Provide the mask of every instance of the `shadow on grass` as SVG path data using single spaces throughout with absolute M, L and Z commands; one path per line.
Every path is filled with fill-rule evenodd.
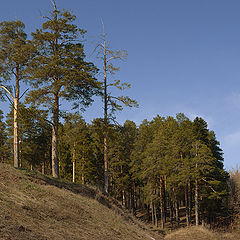
M 121 204 L 116 200 L 112 198 L 107 194 L 96 188 L 87 186 L 82 184 L 78 184 L 70 182 L 65 181 L 65 180 L 54 178 L 50 176 L 44 175 L 36 171 L 33 171 L 24 169 L 20 169 L 29 179 L 31 181 L 37 184 L 44 185 L 49 185 L 54 186 L 58 188 L 67 190 L 72 192 L 75 194 L 79 194 L 85 197 L 86 197 L 97 200 L 99 203 L 109 208 L 110 209 L 118 210 L 119 213 L 124 210 Z
M 54 178 L 50 176 L 44 175 L 37 171 L 28 170 L 24 169 L 19 170 L 23 171 L 24 175 L 28 177 L 31 182 L 42 185 L 49 185 L 54 186 L 58 188 L 67 190 L 72 192 L 75 194 L 79 194 L 82 196 L 90 198 L 95 200 L 101 204 L 112 210 L 119 215 L 126 221 L 136 225 L 143 230 L 149 230 L 149 229 L 145 227 L 145 225 L 141 223 L 131 214 L 129 210 L 122 206 L 120 202 L 113 198 L 109 195 L 103 192 L 99 189 L 95 187 L 87 186 L 82 184 L 78 184 L 66 181 L 66 180 Z

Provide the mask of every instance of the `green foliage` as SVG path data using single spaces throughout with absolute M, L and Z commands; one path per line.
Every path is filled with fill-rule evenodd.
M 46 17 L 46 21 L 42 24 L 42 28 L 37 30 L 32 34 L 33 38 L 32 43 L 35 47 L 36 51 L 28 69 L 29 77 L 28 79 L 30 83 L 35 89 L 28 94 L 27 101 L 32 102 L 52 107 L 54 96 L 70 101 L 74 101 L 73 107 L 77 107 L 81 104 L 87 106 L 92 102 L 92 96 L 99 90 L 99 85 L 94 76 L 97 71 L 96 67 L 91 63 L 84 61 L 85 55 L 83 45 L 79 38 L 86 32 L 73 24 L 76 17 L 66 10 L 60 11 L 56 9 L 50 13 L 50 16 Z
M 157 203 L 162 200 L 159 197 L 159 192 L 162 187 L 160 182 L 164 180 L 166 189 L 164 190 L 169 197 L 173 201 L 184 199 L 184 189 L 190 184 L 193 188 L 197 179 L 199 186 L 199 203 L 203 216 L 208 215 L 208 220 L 214 221 L 218 216 L 226 214 L 227 206 L 226 201 L 228 193 L 227 181 L 228 177 L 227 173 L 223 168 L 222 159 L 222 151 L 219 147 L 219 142 L 215 139 L 215 134 L 207 129 L 207 124 L 202 118 L 197 118 L 192 122 L 183 114 L 178 114 L 176 118 L 171 117 L 163 118 L 158 116 L 151 122 L 144 121 L 139 128 L 134 150 L 131 157 L 131 171 L 138 184 L 139 188 L 145 192 L 145 201 L 149 204 L 153 201 Z M 190 192 L 187 194 L 194 194 Z
M 94 157 L 92 149 L 92 140 L 89 128 L 88 126 L 79 114 L 75 113 L 76 114 L 67 114 L 65 117 L 65 121 L 61 129 L 60 135 L 60 144 L 59 149 L 60 153 L 60 165 L 62 165 L 62 171 L 67 172 L 71 169 L 70 164 L 72 164 L 73 158 L 74 156 L 76 163 L 76 182 L 87 183 L 96 183 L 96 167 L 94 161 Z M 61 150 L 62 146 L 64 149 L 68 149 L 68 154 L 66 154 L 66 150 Z M 68 168 L 68 171 L 64 170 L 64 169 Z
M 25 108 L 27 107 L 21 104 L 19 107 L 19 115 L 18 119 L 19 123 L 19 128 L 20 150 L 20 158 L 22 167 L 28 167 L 31 165 L 35 167 L 39 167 L 40 168 L 45 160 L 45 164 L 49 164 L 50 157 L 51 143 L 51 127 L 48 123 L 46 119 L 47 119 L 47 112 L 43 110 L 40 110 L 35 107 Z M 13 107 L 10 112 L 7 116 L 7 129 L 8 135 L 12 142 L 13 130 Z
M 109 155 L 110 176 L 112 180 L 112 186 L 111 191 L 115 197 L 121 199 L 121 195 L 123 191 L 127 192 L 131 192 L 132 175 L 130 172 L 130 168 L 131 156 L 134 146 L 136 139 L 137 132 L 136 125 L 134 122 L 127 120 L 123 126 L 118 126 L 114 128 L 114 136 L 109 140 L 111 140 Z
M 27 40 L 27 36 L 24 30 L 25 26 L 23 22 L 18 20 L 14 21 L 5 21 L 0 23 L 0 70 L 1 76 L 5 81 L 11 79 L 11 77 L 17 74 L 19 79 L 24 79 L 25 75 L 25 69 L 28 63 L 33 51 L 33 47 L 31 43 Z M 16 73 L 16 69 L 18 69 L 17 71 Z
M 9 152 L 7 146 L 7 136 L 5 123 L 3 121 L 3 113 L 0 109 L 0 161 L 2 162 L 6 162 L 9 157 Z

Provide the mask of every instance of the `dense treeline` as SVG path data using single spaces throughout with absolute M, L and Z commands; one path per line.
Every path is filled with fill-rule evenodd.
M 135 123 L 128 120 L 122 125 L 116 125 L 108 124 L 109 150 L 108 154 L 109 160 L 109 193 L 119 201 L 134 214 L 163 228 L 167 224 L 173 226 L 184 224 L 223 224 L 229 223 L 229 188 L 228 184 L 229 174 L 224 170 L 222 152 L 214 133 L 207 128 L 207 123 L 201 118 L 197 118 L 191 121 L 183 114 L 178 114 L 176 118 L 156 116 L 152 121 L 145 120 L 137 127 Z M 103 189 L 104 185 L 104 159 L 103 154 L 104 122 L 101 118 L 93 120 L 91 124 L 87 124 L 80 114 L 65 114 L 64 119 L 59 128 L 59 144 L 58 148 L 59 156 L 59 173 L 62 178 L 78 183 L 96 185 Z M 20 152 L 21 166 L 27 168 L 33 168 L 46 173 L 51 173 L 51 125 L 45 121 L 33 119 L 36 115 L 44 117 L 45 112 L 34 108 L 21 107 L 19 122 L 20 127 L 19 136 L 21 140 Z M 1 129 L 1 134 L 5 136 L 5 144 L 1 143 L 1 149 L 6 149 L 7 141 L 11 141 L 13 115 L 11 111 L 6 122 Z M 2 155 L 2 160 L 8 161 L 10 154 Z
M 100 54 L 103 64 L 104 80 L 97 79 L 96 74 L 101 71 L 93 63 L 85 61 L 84 47 L 80 38 L 86 32 L 74 25 L 75 17 L 67 10 L 62 11 L 58 10 L 53 0 L 54 9 L 46 19 L 41 28 L 32 33 L 32 40 L 28 39 L 21 21 L 0 22 L 0 98 L 6 93 L 11 104 L 11 110 L 3 122 L 3 112 L 0 111 L 0 161 L 5 162 L 11 162 L 16 167 L 21 167 L 38 170 L 45 174 L 51 174 L 55 177 L 60 177 L 77 183 L 88 184 L 94 184 L 117 199 L 134 214 L 162 228 L 167 224 L 171 226 L 207 224 L 230 224 L 232 212 L 236 213 L 236 202 L 229 200 L 229 192 L 234 193 L 234 184 L 229 184 L 229 175 L 223 168 L 223 154 L 214 132 L 209 130 L 205 121 L 198 117 L 192 121 L 183 114 L 178 114 L 176 118 L 156 116 L 152 121 L 143 120 L 139 126 L 128 120 L 122 125 L 112 123 L 116 111 L 121 110 L 123 105 L 130 106 L 137 106 L 137 102 L 126 96 L 112 96 L 109 88 L 114 87 L 123 90 L 131 85 L 108 79 L 118 70 L 110 61 L 125 59 L 125 52 L 111 50 L 106 43 L 104 28 Z M 73 109 L 87 107 L 93 100 L 93 96 L 101 96 L 104 104 L 104 113 L 103 118 L 94 119 L 91 123 L 87 123 L 78 112 L 69 114 L 61 111 L 61 103 L 65 101 L 71 102 Z M 24 94 L 20 94 L 21 81 L 28 83 L 30 89 L 27 93 L 24 104 L 20 102 Z M 7 85 L 13 80 L 15 92 Z

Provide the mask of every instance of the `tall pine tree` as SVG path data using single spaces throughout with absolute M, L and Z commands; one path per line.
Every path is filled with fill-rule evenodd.
M 78 37 L 82 35 L 86 32 L 79 28 L 73 23 L 76 17 L 66 10 L 62 11 L 58 10 L 54 2 L 54 10 L 50 12 L 50 16 L 46 17 L 41 29 L 36 30 L 36 32 L 31 34 L 34 36 L 32 41 L 37 50 L 28 70 L 30 83 L 36 90 L 31 91 L 27 98 L 28 102 L 38 103 L 48 107 L 52 113 L 52 174 L 55 178 L 59 176 L 58 149 L 58 132 L 60 109 L 60 100 L 73 101 L 74 103 L 73 107 L 78 107 L 80 103 L 83 106 L 87 106 L 93 101 L 91 97 L 98 91 L 99 87 L 98 83 L 94 77 L 97 70 L 92 63 L 87 62 L 84 60 L 85 56 L 83 46 Z
M 0 23 L 0 76 L 2 79 L 3 85 L 0 84 L 0 90 L 7 92 L 7 96 L 14 107 L 14 142 L 13 140 L 14 148 L 14 167 L 19 168 L 19 138 L 18 134 L 19 130 L 18 119 L 18 109 L 19 101 L 21 97 L 20 92 L 20 83 L 22 80 L 26 80 L 26 74 L 25 70 L 28 65 L 30 58 L 33 52 L 33 48 L 32 44 L 27 41 L 27 36 L 24 30 L 25 26 L 23 22 L 18 20 L 16 21 L 11 21 L 7 22 L 5 21 Z M 12 81 L 10 80 L 14 79 L 14 93 L 7 88 L 6 83 Z

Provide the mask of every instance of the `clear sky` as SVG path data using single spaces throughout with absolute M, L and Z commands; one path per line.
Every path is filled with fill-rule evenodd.
M 85 38 L 86 51 L 88 60 L 95 62 L 94 54 L 90 56 L 98 40 L 98 36 L 101 32 L 101 18 L 103 19 L 107 33 L 113 49 L 124 49 L 128 51 L 128 58 L 126 62 L 120 64 L 120 72 L 114 77 L 132 83 L 132 88 L 125 93 L 136 99 L 141 106 L 137 109 L 126 109 L 117 115 L 118 122 L 123 123 L 126 119 L 133 120 L 139 125 L 144 118 L 150 120 L 158 114 L 162 116 L 173 115 L 182 112 L 192 119 L 198 116 L 203 117 L 208 122 L 210 130 L 214 130 L 224 152 L 225 162 L 225 168 L 230 169 L 240 164 L 240 16 L 240 0 L 148 0 L 86 0 L 57 0 L 58 9 L 70 9 L 77 17 L 76 24 L 88 31 Z M 50 0 L 10 0 L 1 2 L 0 15 L 0 21 L 20 19 L 26 24 L 26 31 L 29 33 L 41 25 L 43 15 L 47 15 L 52 6 Z M 86 120 L 90 121 L 94 118 L 102 116 L 101 101 L 96 101 L 83 115 Z M 7 111 L 8 103 L 0 103 L 0 109 Z

